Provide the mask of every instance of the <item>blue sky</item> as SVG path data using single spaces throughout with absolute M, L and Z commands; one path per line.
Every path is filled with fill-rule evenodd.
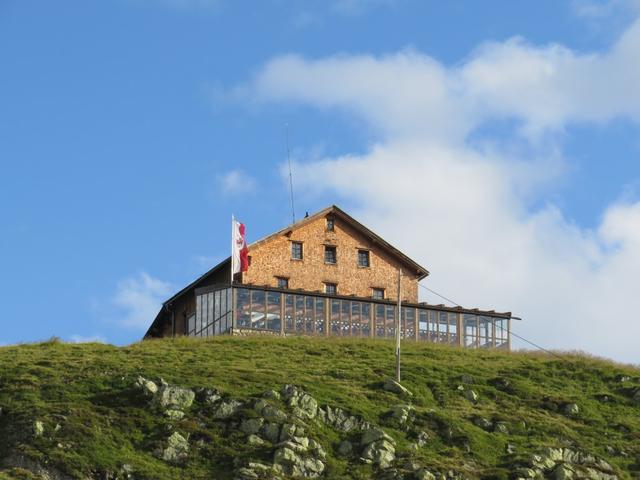
M 286 160 L 285 125 L 289 125 L 298 217 L 336 202 L 432 270 L 426 284 L 465 305 L 513 311 L 526 319 L 516 330 L 541 344 L 560 349 L 580 349 L 629 362 L 639 362 L 634 343 L 640 332 L 634 312 L 640 309 L 634 286 L 640 267 L 639 157 L 640 85 L 638 3 L 632 0 L 590 1 L 462 1 L 358 0 L 233 2 L 225 0 L 178 0 L 37 1 L 0 0 L 0 287 L 5 323 L 0 343 L 35 341 L 54 335 L 70 340 L 97 338 L 120 344 L 139 340 L 159 302 L 227 255 L 230 213 L 246 223 L 250 242 L 290 222 L 290 207 L 282 169 Z

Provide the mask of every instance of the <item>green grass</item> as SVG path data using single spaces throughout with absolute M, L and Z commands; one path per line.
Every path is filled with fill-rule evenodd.
M 384 415 L 393 404 L 401 403 L 396 395 L 381 390 L 380 383 L 395 372 L 392 341 L 344 340 L 309 338 L 222 338 L 207 340 L 185 339 L 148 341 L 122 348 L 99 344 L 65 344 L 56 341 L 0 348 L 0 458 L 20 454 L 55 467 L 75 478 L 118 469 L 124 464 L 133 466 L 137 478 L 231 478 L 232 458 L 251 455 L 269 458 L 270 451 L 250 452 L 243 439 L 234 434 L 229 437 L 196 406 L 176 428 L 202 441 L 184 467 L 174 467 L 152 456 L 166 435 L 166 420 L 148 408 L 147 402 L 133 384 L 138 375 L 186 387 L 214 387 L 233 397 L 246 398 L 291 383 L 301 386 L 321 403 L 340 407 L 375 423 L 384 424 Z M 640 406 L 632 405 L 629 392 L 640 385 L 639 369 L 577 354 L 564 354 L 562 359 L 540 354 L 465 350 L 408 342 L 403 345 L 403 384 L 413 391 L 417 425 L 433 434 L 429 445 L 411 456 L 418 462 L 435 469 L 461 471 L 471 478 L 509 478 L 514 460 L 504 452 L 508 442 L 516 448 L 516 457 L 524 458 L 544 446 L 574 445 L 610 462 L 621 478 L 637 478 L 640 459 Z M 372 468 L 338 458 L 331 449 L 342 437 L 329 428 L 312 422 L 308 430 L 326 446 L 329 454 L 326 478 L 369 478 Z M 507 422 L 510 434 L 488 433 L 472 424 L 476 416 Z M 481 396 L 477 405 L 465 400 L 457 388 L 464 374 L 473 377 L 471 387 Z M 578 403 L 581 414 L 571 419 L 552 407 L 569 402 Z M 398 441 L 400 453 L 409 445 L 404 431 L 386 428 Z M 43 421 L 46 433 L 38 438 L 30 433 L 35 419 Z M 6 471 L 0 478 L 30 478 L 25 471 Z M 610 402 L 600 402 L 597 395 L 608 394 Z M 618 375 L 631 376 L 631 381 L 620 383 Z M 607 446 L 625 455 L 607 453 Z M 509 386 L 499 383 L 508 378 Z

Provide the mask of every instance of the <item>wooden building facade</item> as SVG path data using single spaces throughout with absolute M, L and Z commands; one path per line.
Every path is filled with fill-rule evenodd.
M 467 347 L 510 348 L 510 330 L 511 314 L 426 304 L 418 301 L 418 282 L 427 276 L 429 272 L 336 206 L 331 206 L 267 237 L 249 245 L 249 267 L 247 272 L 237 274 L 231 283 L 231 262 L 228 258 L 166 301 L 144 338 L 183 335 L 205 337 L 223 334 L 253 334 L 347 336 L 371 338 L 394 338 L 398 301 L 397 273 L 400 268 L 403 273 L 400 291 L 402 302 L 401 336 L 406 339 L 435 342 Z

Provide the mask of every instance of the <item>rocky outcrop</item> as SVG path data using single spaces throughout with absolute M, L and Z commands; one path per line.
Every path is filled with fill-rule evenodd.
M 360 439 L 360 445 L 363 449 L 361 455 L 361 459 L 363 462 L 376 465 L 383 469 L 389 468 L 395 459 L 395 440 L 381 429 L 368 429 L 363 432 Z
M 584 478 L 592 480 L 618 480 L 612 466 L 607 462 L 588 453 L 573 448 L 549 447 L 531 456 L 529 464 L 516 470 L 516 479 L 551 478 L 555 480 L 576 479 Z
M 195 396 L 195 392 L 189 389 L 170 385 L 162 379 L 160 379 L 160 387 L 154 382 L 140 376 L 136 379 L 135 386 L 141 390 L 146 397 L 150 398 L 151 405 L 158 409 L 171 420 L 179 420 L 183 418 L 187 409 L 192 406 Z
M 164 461 L 175 464 L 184 462 L 188 458 L 189 450 L 189 444 L 186 438 L 176 431 L 167 438 L 165 447 L 157 451 L 156 455 Z
M 318 409 L 318 418 L 324 423 L 337 430 L 344 432 L 349 432 L 367 429 L 370 428 L 370 424 L 361 418 L 351 415 L 343 409 L 326 405 Z

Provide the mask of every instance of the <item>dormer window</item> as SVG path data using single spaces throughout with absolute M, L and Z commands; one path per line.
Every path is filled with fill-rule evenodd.
M 333 217 L 327 217 L 326 222 L 326 230 L 329 231 L 333 231 L 335 230 L 335 226 L 334 219 Z

